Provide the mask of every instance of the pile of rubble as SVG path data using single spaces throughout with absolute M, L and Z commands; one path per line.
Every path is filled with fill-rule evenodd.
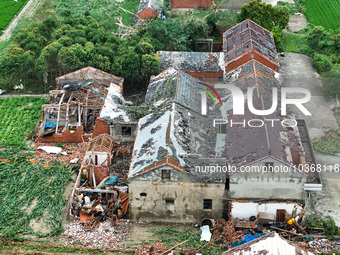
M 327 239 L 314 239 L 316 240 L 309 241 L 306 246 L 306 249 L 312 252 L 319 253 L 327 253 L 331 252 L 340 251 L 340 247 L 338 242 L 334 242 L 330 241 Z
M 235 231 L 233 219 L 227 221 L 223 220 L 218 220 L 214 222 L 214 225 L 212 230 L 213 234 L 213 239 L 218 242 L 227 244 L 229 248 L 231 246 L 233 242 L 238 242 L 240 241 L 240 237 L 239 233 Z
M 85 246 L 89 248 L 112 249 L 117 249 L 123 246 L 125 240 L 129 237 L 129 220 L 120 220 L 114 225 L 109 221 L 102 222 L 95 230 L 91 231 L 86 231 L 83 226 L 79 221 L 75 221 L 67 227 L 67 229 L 62 236 L 67 239 L 64 243 L 65 245 L 80 244 Z
M 72 162 L 76 163 L 80 163 L 84 156 L 85 149 L 86 147 L 86 143 L 82 143 L 64 144 L 63 145 L 62 153 L 49 153 L 43 150 L 37 148 L 41 147 L 39 148 L 46 146 L 50 147 L 54 147 L 57 145 L 54 143 L 50 143 L 46 144 L 38 142 L 35 146 L 36 153 L 35 155 L 38 161 L 44 161 L 48 163 L 56 160 L 63 163 L 67 164 Z
M 166 252 L 169 248 L 164 243 L 160 242 L 156 242 L 156 243 L 150 245 L 144 244 L 135 251 L 135 255 L 155 255 L 166 254 L 170 254 Z

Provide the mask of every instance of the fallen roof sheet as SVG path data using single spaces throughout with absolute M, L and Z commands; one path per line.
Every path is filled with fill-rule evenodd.
M 161 58 L 161 69 L 165 70 L 171 67 L 181 70 L 185 72 L 219 72 L 225 70 L 224 63 L 224 52 L 187 52 L 165 51 L 160 51 L 156 53 Z
M 285 254 L 294 255 L 294 254 L 299 255 L 314 255 L 311 252 L 304 250 L 298 246 L 293 243 L 288 241 L 281 237 L 275 231 L 264 236 L 257 238 L 256 239 L 229 250 L 223 253 L 222 255 L 258 255 L 262 254 L 279 255 Z

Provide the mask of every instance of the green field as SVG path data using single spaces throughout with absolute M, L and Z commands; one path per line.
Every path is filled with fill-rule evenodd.
M 337 30 L 340 26 L 340 0 L 304 0 L 304 4 L 306 8 L 306 16 L 309 22 L 317 26 L 322 26 L 326 29 L 330 29 Z
M 61 225 L 63 212 L 66 204 L 66 200 L 63 195 L 65 185 L 71 180 L 71 167 L 57 163 L 46 165 L 44 162 L 38 163 L 29 159 L 33 156 L 13 151 L 0 151 L 0 209 L 1 213 L 0 222 L 0 235 L 6 234 L 10 236 L 21 234 L 32 234 L 40 236 L 58 235 L 63 230 Z
M 29 0 L 18 0 L 17 2 L 13 0 L 1 0 L 0 3 L 0 30 L 2 30 L 6 29 L 8 25 L 11 21 L 13 19 L 14 15 L 18 14 L 19 12 L 24 6 L 28 1 Z
M 0 146 L 7 147 L 26 148 L 26 138 L 32 133 L 38 122 L 41 117 L 42 110 L 41 107 L 44 104 L 48 103 L 48 100 L 42 98 L 34 97 L 26 97 L 24 98 L 14 98 L 0 99 Z

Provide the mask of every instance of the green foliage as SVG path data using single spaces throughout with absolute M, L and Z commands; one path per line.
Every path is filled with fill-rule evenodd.
M 339 28 L 340 20 L 340 6 L 338 1 L 334 0 L 325 0 L 321 1 L 317 0 L 304 0 L 303 4 L 305 7 L 306 12 L 306 16 L 309 22 L 317 26 L 321 26 L 328 30 L 329 29 L 331 29 L 335 30 Z
M 27 148 L 26 144 L 26 140 L 33 131 L 37 124 L 37 122 L 41 116 L 41 105 L 48 103 L 48 100 L 40 98 L 28 97 L 24 97 L 22 98 L 14 98 L 0 99 L 0 145 L 7 147 L 23 148 Z
M 325 136 L 320 138 L 315 139 L 312 144 L 313 144 L 313 148 L 317 151 L 324 153 L 324 154 L 335 155 L 338 153 L 340 153 L 340 131 L 336 130 L 331 130 L 327 131 Z
M 213 12 L 205 19 L 207 19 L 207 23 L 209 26 L 210 30 L 209 34 L 218 40 L 221 40 L 224 32 L 226 31 L 237 24 L 237 14 L 236 12 L 232 10 L 227 10 L 229 11 L 221 11 Z
M 191 227 L 179 227 L 175 225 L 166 226 L 158 227 L 154 232 L 158 239 L 166 244 L 171 247 L 186 240 L 188 240 L 182 247 L 192 248 L 196 248 L 196 249 L 200 248 L 205 244 L 200 241 L 200 229 L 194 229 Z M 212 244 L 200 250 L 200 253 L 204 254 L 208 254 L 215 255 L 223 253 L 216 244 L 212 243 Z
M 30 155 L 21 154 L 14 151 L 9 151 L 0 151 L 0 180 L 0 208 L 1 212 L 0 223 L 0 232 L 9 237 L 20 234 L 34 234 L 39 236 L 54 235 L 60 234 L 62 230 L 61 225 L 61 219 L 66 201 L 63 195 L 64 187 L 71 178 L 71 169 L 58 163 L 45 167 L 41 164 L 33 165 L 29 160 Z M 44 234 L 36 232 L 32 229 L 30 223 L 35 222 L 42 221 L 46 224 L 48 232 Z
M 290 34 L 284 34 L 282 42 L 283 44 L 282 49 L 287 52 L 292 52 L 304 54 L 311 56 L 312 56 L 313 52 L 313 51 L 309 46 L 307 43 L 306 37 L 302 35 L 292 34 L 288 33 Z
M 316 53 L 315 52 L 313 59 L 313 64 L 316 69 L 319 73 L 324 72 L 331 70 L 332 64 L 328 56 Z
M 15 15 L 19 13 L 21 9 L 25 6 L 28 1 L 29 0 L 18 0 L 17 2 L 13 0 L 1 0 L 0 3 L 0 30 L 4 30 L 9 24 Z
M 307 227 L 318 228 L 322 228 L 324 232 L 328 239 L 333 239 L 333 236 L 338 235 L 340 234 L 340 229 L 337 227 L 333 218 L 329 216 L 323 217 L 320 215 L 315 213 L 311 213 L 306 216 L 305 219 Z
M 268 30 L 272 30 L 276 26 L 280 28 L 280 29 L 284 29 L 288 24 L 289 20 L 289 11 L 286 7 L 280 6 L 273 6 L 264 2 L 261 2 L 261 0 L 253 0 L 248 4 L 244 4 L 241 8 L 241 12 L 239 15 L 239 21 L 244 21 L 242 20 L 250 19 Z
M 325 32 L 323 27 L 319 26 L 315 26 L 317 27 L 312 28 L 307 34 L 306 38 L 308 43 L 310 47 L 316 50 L 321 48 L 320 46 L 320 42 L 323 37 L 325 36 Z
M 273 35 L 275 41 L 275 45 L 278 52 L 283 51 L 284 48 L 283 43 L 283 39 L 284 35 L 283 31 L 279 28 L 278 27 L 274 27 L 272 31 L 271 31 Z
M 295 3 L 291 3 L 279 1 L 277 2 L 277 6 L 279 6 L 287 8 L 288 11 L 290 15 L 294 15 L 297 11 L 295 5 Z

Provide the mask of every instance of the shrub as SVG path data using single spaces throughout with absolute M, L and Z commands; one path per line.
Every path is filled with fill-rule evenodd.
M 332 65 L 331 61 L 328 56 L 320 54 L 315 53 L 314 56 L 313 60 L 313 64 L 319 74 L 320 73 L 325 72 L 331 70 Z

